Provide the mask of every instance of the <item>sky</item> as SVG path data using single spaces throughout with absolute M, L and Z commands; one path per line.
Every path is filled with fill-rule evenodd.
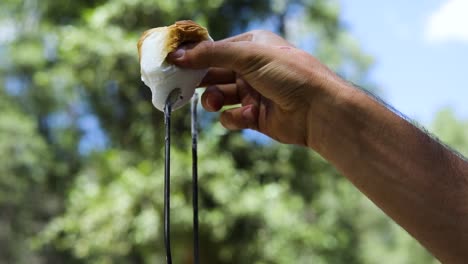
M 341 16 L 344 23 L 353 35 L 360 43 L 364 51 L 373 56 L 376 62 L 371 71 L 370 76 L 383 90 L 382 98 L 405 115 L 415 119 L 425 125 L 429 125 L 436 112 L 445 107 L 451 107 L 459 118 L 468 120 L 468 0 L 435 0 L 413 1 L 395 0 L 389 1 L 353 0 L 341 0 Z

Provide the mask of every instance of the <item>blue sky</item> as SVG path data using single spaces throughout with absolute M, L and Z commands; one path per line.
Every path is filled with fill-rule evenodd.
M 371 78 L 382 87 L 384 100 L 391 104 L 402 113 L 427 125 L 439 109 L 449 106 L 453 108 L 458 117 L 468 120 L 468 0 L 440 0 L 406 1 L 401 0 L 385 1 L 357 0 L 341 0 L 341 16 L 344 22 L 366 52 L 374 56 L 376 62 L 371 72 Z

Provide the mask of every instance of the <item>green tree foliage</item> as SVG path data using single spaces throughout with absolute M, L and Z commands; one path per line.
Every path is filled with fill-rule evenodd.
M 338 2 L 321 0 L 163 0 L 157 1 L 135 0 L 60 1 L 52 0 L 5 0 L 0 3 L 0 154 L 0 262 L 15 263 L 164 263 L 162 232 L 163 115 L 151 106 L 149 90 L 140 80 L 135 41 L 147 28 L 171 24 L 176 20 L 192 19 L 208 27 L 213 38 L 219 39 L 253 28 L 261 27 L 276 31 L 315 55 L 345 77 L 370 89 L 374 86 L 365 77 L 373 59 L 362 52 L 358 44 L 344 29 L 339 19 Z M 217 116 L 200 111 L 202 120 L 200 145 L 200 218 L 202 263 L 428 263 L 434 259 L 403 231 L 389 220 L 316 153 L 302 148 L 280 145 L 255 135 L 227 131 L 214 121 Z M 174 263 L 191 263 L 191 185 L 189 122 L 188 107 L 173 114 L 172 234 Z
M 446 108 L 441 110 L 437 113 L 435 118 L 431 127 L 431 131 L 436 135 L 446 144 L 466 157 L 468 157 L 468 121 L 464 121 L 457 118 L 452 109 Z

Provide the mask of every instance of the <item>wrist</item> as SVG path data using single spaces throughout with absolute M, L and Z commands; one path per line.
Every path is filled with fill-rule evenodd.
M 334 140 L 329 136 L 332 136 L 336 129 L 340 129 L 340 123 L 344 121 L 343 119 L 344 113 L 352 101 L 352 99 L 359 91 L 351 85 L 334 74 L 318 88 L 313 88 L 316 90 L 309 106 L 306 123 L 306 128 L 307 146 L 313 149 L 323 155 L 327 148 L 327 145 L 330 140 Z

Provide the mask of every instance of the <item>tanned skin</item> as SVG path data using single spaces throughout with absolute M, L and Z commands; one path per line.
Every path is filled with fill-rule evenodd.
M 211 68 L 201 85 L 208 86 L 202 98 L 203 107 L 209 111 L 219 111 L 223 106 L 240 104 L 242 106 L 223 111 L 220 116 L 220 121 L 226 128 L 234 130 L 248 128 L 256 130 L 282 143 L 306 146 L 316 151 L 331 163 L 361 191 L 424 246 L 443 263 L 468 263 L 468 162 L 401 117 L 390 110 L 377 100 L 343 80 L 311 55 L 295 47 L 277 35 L 266 31 L 254 31 L 216 42 L 204 42 L 177 50 L 169 55 L 169 61 L 181 67 L 192 68 Z

